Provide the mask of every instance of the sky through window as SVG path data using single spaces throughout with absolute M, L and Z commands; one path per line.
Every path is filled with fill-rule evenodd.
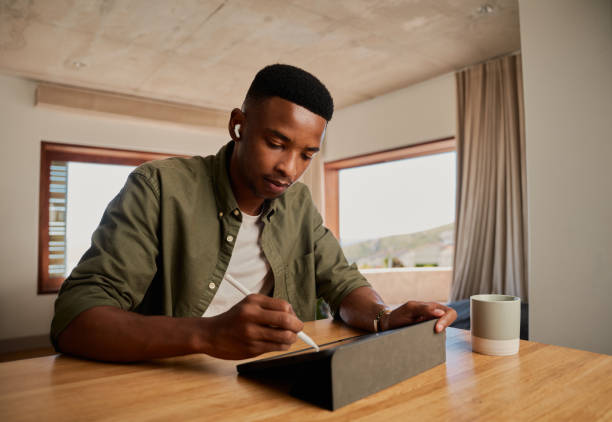
M 339 174 L 339 194 L 340 236 L 343 246 L 360 241 L 401 234 L 414 233 L 452 223 L 455 217 L 456 156 L 455 151 L 341 170 Z

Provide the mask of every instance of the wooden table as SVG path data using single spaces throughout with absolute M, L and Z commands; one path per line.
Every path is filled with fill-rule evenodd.
M 212 420 L 263 420 L 267 421 L 326 420 L 437 420 L 467 421 L 476 420 L 569 420 L 577 421 L 612 420 L 612 357 L 573 349 L 522 341 L 519 355 L 507 357 L 493 357 L 471 353 L 468 331 L 447 329 L 447 362 L 410 379 L 333 412 L 319 408 L 259 383 L 237 376 L 235 361 L 222 361 L 201 354 L 138 364 L 105 364 L 58 355 L 4 363 L 0 363 L 0 421 L 33 420 L 37 421 L 148 420 Z M 336 322 L 325 320 L 305 324 L 305 331 L 320 343 L 355 335 L 359 333 Z

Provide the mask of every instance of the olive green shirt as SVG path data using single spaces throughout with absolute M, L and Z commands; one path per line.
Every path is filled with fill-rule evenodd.
M 113 306 L 147 315 L 162 315 L 180 317 L 201 317 L 223 281 L 241 223 L 242 215 L 230 186 L 228 165 L 233 145 L 231 141 L 214 156 L 185 158 L 174 158 L 146 163 L 135 169 L 120 192 L 109 204 L 98 227 L 93 234 L 91 246 L 62 286 L 55 304 L 55 313 L 51 327 L 51 339 L 57 348 L 57 337 L 78 314 L 94 306 Z M 348 264 L 336 239 L 324 225 L 313 203 L 308 188 L 297 182 L 278 198 L 267 201 L 262 217 L 261 247 L 270 265 L 274 278 L 273 296 L 290 302 L 298 317 L 305 321 L 316 319 L 316 299 L 323 296 L 335 314 L 344 297 L 357 287 L 369 285 L 354 265 Z

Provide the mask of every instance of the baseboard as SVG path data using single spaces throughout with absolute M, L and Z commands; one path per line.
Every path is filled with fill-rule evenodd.
M 52 345 L 48 334 L 44 335 L 30 336 L 6 339 L 0 340 L 0 354 L 5 354 L 28 351 L 37 349 L 52 348 Z

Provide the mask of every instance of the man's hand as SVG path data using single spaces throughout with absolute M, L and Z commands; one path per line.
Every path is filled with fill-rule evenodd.
M 380 321 L 380 329 L 383 330 L 395 328 L 431 319 L 440 318 L 435 327 L 435 332 L 441 332 L 451 324 L 457 317 L 456 310 L 434 302 L 426 302 L 410 301 L 396 309 L 387 316 L 383 316 Z M 384 301 L 371 287 L 359 287 L 346 296 L 340 306 L 340 316 L 344 322 L 355 327 L 370 331 L 374 330 L 373 322 L 379 310 L 385 306 Z
M 381 320 L 381 327 L 383 330 L 396 328 L 432 319 L 439 318 L 435 326 L 435 331 L 440 332 L 447 328 L 457 317 L 457 312 L 453 309 L 435 302 L 428 302 L 410 301 L 397 308 L 386 317 Z
M 207 354 L 224 359 L 244 359 L 268 352 L 288 349 L 297 339 L 296 334 L 303 329 L 303 323 L 298 319 L 289 303 L 280 299 L 271 298 L 260 294 L 251 294 L 226 312 L 211 318 L 203 318 L 205 343 L 202 347 Z

